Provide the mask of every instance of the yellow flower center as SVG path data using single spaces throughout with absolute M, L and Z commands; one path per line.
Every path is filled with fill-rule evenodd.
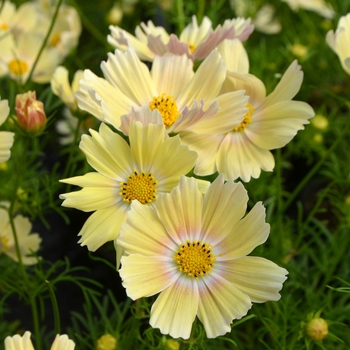
M 246 113 L 242 122 L 238 126 L 233 129 L 233 131 L 241 131 L 245 129 L 247 125 L 248 124 L 252 123 L 251 115 L 254 113 L 255 109 L 249 102 L 245 107 L 248 108 L 248 112 Z
M 189 45 L 189 49 L 192 54 L 195 50 L 196 48 L 197 47 L 193 44 L 187 44 Z
M 0 25 L 0 30 L 6 31 L 10 28 L 9 27 L 7 23 L 3 23 L 1 24 Z
M 57 32 L 53 34 L 49 42 L 50 45 L 54 47 L 56 47 L 59 43 L 61 39 L 60 37 L 60 33 L 58 32 Z
M 135 199 L 144 204 L 148 204 L 156 200 L 156 185 L 158 182 L 154 177 L 152 173 L 147 174 L 143 171 L 139 174 L 135 169 L 133 174 L 128 177 L 128 182 L 120 182 L 120 195 L 124 197 L 122 201 L 131 203 L 130 202 Z
M 8 67 L 11 73 L 17 76 L 21 76 L 28 72 L 29 68 L 28 64 L 24 61 L 17 59 L 13 59 L 8 63 Z
M 186 244 L 181 244 L 180 249 L 176 251 L 174 258 L 179 266 L 179 270 L 185 273 L 189 276 L 195 278 L 197 281 L 199 276 L 207 275 L 211 271 L 213 266 L 216 259 L 212 252 L 212 246 L 206 243 L 201 243 L 201 241 L 192 241 L 194 242 L 187 241 Z
M 166 95 L 164 92 L 161 96 L 155 97 L 153 99 L 149 104 L 149 108 L 152 110 L 157 109 L 160 113 L 162 116 L 163 121 L 166 127 L 170 126 L 176 121 L 180 114 L 180 111 L 179 111 L 175 100 L 173 96 Z
M 3 243 L 4 250 L 6 250 L 10 248 L 9 241 L 9 239 L 7 237 L 3 236 L 0 237 L 0 238 L 2 245 Z

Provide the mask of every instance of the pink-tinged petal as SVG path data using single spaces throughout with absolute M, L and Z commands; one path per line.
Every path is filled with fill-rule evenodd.
M 121 179 L 125 179 L 131 174 L 133 170 L 132 157 L 129 145 L 127 143 L 122 137 L 115 133 L 106 125 L 102 123 L 100 127 L 99 133 L 91 129 L 90 130 L 91 136 L 83 135 L 79 147 L 85 153 L 87 160 L 92 167 L 99 172 L 107 177 L 117 180 Z
M 78 235 L 81 236 L 79 243 L 83 246 L 87 246 L 90 251 L 95 251 L 104 244 L 115 239 L 119 236 L 121 224 L 125 222 L 128 209 L 129 209 L 130 205 L 121 201 L 114 206 L 104 209 L 99 210 L 93 213 L 87 220 Z
M 286 275 L 289 272 L 285 269 L 280 267 L 269 260 L 259 257 L 252 257 L 250 256 L 232 260 L 220 261 L 215 262 L 215 267 L 220 270 L 220 275 L 221 275 L 238 289 L 249 296 L 252 301 L 260 303 L 268 301 L 275 301 L 279 300 L 281 296 L 278 292 L 282 289 L 283 282 L 287 279 Z
M 231 229 L 230 233 L 222 240 L 215 245 L 215 251 L 213 251 L 219 261 L 223 261 L 221 260 L 235 259 L 249 254 L 258 246 L 264 243 L 268 237 L 270 229 L 270 225 L 265 222 L 265 209 L 261 202 L 258 202 L 247 215 L 234 226 Z
M 190 336 L 192 325 L 196 316 L 199 298 L 198 294 L 197 281 L 194 279 L 182 274 L 174 284 L 170 285 L 167 289 L 163 290 L 153 305 L 151 310 L 150 325 L 154 328 L 159 328 L 162 334 L 168 334 L 174 338 L 179 338 L 188 339 Z
M 219 105 L 219 109 L 217 113 L 211 119 L 201 118 L 197 123 L 190 127 L 185 130 L 192 131 L 197 133 L 206 134 L 224 134 L 230 131 L 242 122 L 246 113 L 249 111 L 245 106 L 247 105 L 249 98 L 248 96 L 244 95 L 245 91 L 244 90 L 240 90 L 218 96 L 216 100 Z
M 157 203 L 157 208 L 158 216 L 169 234 L 178 245 L 187 241 L 198 240 L 201 230 L 201 226 L 202 196 L 198 189 L 198 185 L 195 179 L 182 176 L 179 185 L 172 190 L 170 194 L 164 194 L 163 196 L 159 196 Z
M 203 42 L 198 45 L 193 54 L 195 60 L 201 60 L 208 56 L 208 54 L 218 46 L 222 42 L 226 39 L 233 39 L 235 36 L 235 30 L 234 26 L 228 27 L 222 27 L 220 24 L 214 31 L 210 31 L 207 37 L 203 41 Z
M 232 40 L 225 40 L 218 46 L 218 50 L 220 53 L 226 65 L 226 70 L 245 74 L 249 74 L 249 60 L 248 55 L 240 39 L 234 39 Z
M 235 183 L 231 181 L 224 183 L 224 177 L 222 174 L 211 184 L 204 197 L 202 216 L 202 227 L 203 241 L 205 241 L 213 246 L 215 246 L 224 238 L 243 216 L 246 211 L 248 199 L 247 191 L 246 191 L 241 183 Z
M 218 94 L 221 88 L 221 86 L 226 76 L 226 70 L 225 65 L 221 58 L 220 54 L 215 50 L 210 53 L 210 54 L 202 63 L 196 72 L 193 78 L 185 88 L 177 100 L 178 106 L 179 108 L 192 105 L 194 100 L 198 101 L 202 99 L 206 102 L 212 102 Z
M 160 152 L 161 147 L 164 141 L 164 124 L 153 124 L 143 125 L 137 121 L 130 124 L 129 135 L 130 146 L 132 157 L 137 165 L 136 170 L 140 171 L 140 172 L 144 171 L 147 173 L 152 172 L 154 168 L 153 163 L 157 153 Z
M 163 56 L 167 53 L 171 53 L 175 55 L 180 55 L 178 56 L 184 55 L 191 56 L 189 53 L 189 47 L 187 43 L 181 42 L 175 34 L 171 34 L 168 42 L 165 44 L 160 35 L 156 36 L 151 34 L 148 37 L 148 48 L 154 53 L 159 56 Z
M 108 55 L 108 62 L 101 62 L 101 68 L 107 81 L 114 86 L 131 100 L 139 105 L 148 104 L 157 93 L 147 65 L 141 62 L 133 49 L 129 49 L 125 52 L 123 52 L 116 50 L 114 54 L 110 53 Z
M 177 247 L 177 246 L 167 232 L 153 207 L 144 205 L 134 199 L 131 205 L 131 209 L 128 213 L 126 222 L 121 226 L 120 235 L 117 240 L 116 244 L 122 247 L 127 254 L 140 254 L 146 256 L 166 256 L 172 259 Z
M 130 256 L 123 256 L 121 259 L 121 268 L 119 271 L 121 277 L 123 281 L 122 283 L 126 290 L 127 295 L 134 300 L 143 297 L 149 297 L 162 291 L 175 283 L 179 276 L 179 271 L 172 258 L 161 256 L 144 256 L 135 254 Z
M 266 90 L 265 86 L 261 80 L 251 74 L 242 74 L 242 73 L 227 71 L 227 77 L 223 85 L 221 93 L 229 91 L 245 90 L 246 95 L 250 97 L 249 102 L 254 108 L 258 108 L 262 104 L 265 99 L 266 95 Z
M 119 183 L 104 176 L 98 173 L 89 173 L 82 176 L 75 177 L 59 181 L 85 187 L 79 191 L 62 194 L 60 195 L 60 199 L 64 199 L 62 206 L 74 208 L 87 212 L 106 208 L 114 205 L 119 202 L 122 198 L 119 194 Z M 87 183 L 86 187 L 83 185 Z
M 303 79 L 304 74 L 301 70 L 301 66 L 297 64 L 299 63 L 295 59 L 283 75 L 280 81 L 272 93 L 269 94 L 263 103 L 260 108 L 264 108 L 270 106 L 279 102 L 293 99 L 295 95 L 299 92 Z
M 304 130 L 304 125 L 309 123 L 308 120 L 315 115 L 315 114 L 311 106 L 304 102 L 298 101 L 282 101 L 272 105 L 270 105 L 253 113 L 252 118 L 253 122 L 246 127 L 245 133 L 252 142 L 261 148 L 269 150 L 282 147 L 292 140 L 297 133 L 298 130 Z
M 197 19 L 195 15 L 193 15 L 192 18 L 192 22 L 187 25 L 184 29 L 180 35 L 180 41 L 183 42 L 197 46 L 207 37 L 209 32 L 212 31 L 212 23 L 210 19 L 206 16 L 204 16 L 200 26 L 198 26 Z
M 266 171 L 272 171 L 274 167 L 274 158 L 270 151 L 260 148 L 251 142 L 244 132 L 234 132 L 228 133 L 222 141 L 217 154 L 216 163 L 218 172 L 224 174 L 226 179 L 230 179 L 234 180 L 239 177 L 246 182 L 250 181 L 250 177 L 259 178 L 262 169 Z
M 196 163 L 197 155 L 195 151 L 190 150 L 188 146 L 182 144 L 180 137 L 178 135 L 173 137 L 168 138 L 162 142 L 157 153 L 154 155 L 152 168 L 155 178 L 159 181 L 170 177 L 177 176 L 179 181 L 181 175 L 189 173 Z
M 225 28 L 233 25 L 235 29 L 235 37 L 240 40 L 243 41 L 247 40 L 250 35 L 253 31 L 254 29 L 254 25 L 251 25 L 251 20 L 249 17 L 248 19 L 242 18 L 235 18 L 235 19 L 228 20 L 230 19 L 224 21 L 223 27 Z
M 210 175 L 216 172 L 216 156 L 220 145 L 225 135 L 216 134 L 212 135 L 204 135 L 188 132 L 181 132 L 180 135 L 182 142 L 188 146 L 192 150 L 196 151 L 198 155 L 194 172 L 197 175 L 203 176 Z
M 151 74 L 153 80 L 159 94 L 165 93 L 166 95 L 173 96 L 176 100 L 177 98 L 183 90 L 184 86 L 188 84 L 192 78 L 194 74 L 192 67 L 193 67 L 193 62 L 188 58 L 184 55 L 182 56 L 178 56 L 168 53 L 163 56 L 159 56 L 155 57 L 152 67 Z
M 196 128 L 196 124 L 201 121 L 205 121 L 213 119 L 216 115 L 219 109 L 218 101 L 214 101 L 205 111 L 204 108 L 204 102 L 202 99 L 199 104 L 195 99 L 191 108 L 186 106 L 174 124 L 167 129 L 168 133 L 174 132 L 175 133 L 186 130 L 190 131 L 192 128 Z
M 198 316 L 204 327 L 208 338 L 214 338 L 231 331 L 230 325 L 233 319 L 239 319 L 246 315 L 252 305 L 249 296 L 243 293 L 227 280 L 218 275 L 214 275 L 214 270 L 213 273 L 205 276 L 198 280 L 199 299 Z
M 153 124 L 164 125 L 162 117 L 158 110 L 154 109 L 152 112 L 148 106 L 142 106 L 139 108 L 132 108 L 130 112 L 121 117 L 121 121 L 120 130 L 125 134 L 123 135 L 129 136 L 129 130 L 131 121 L 137 121 L 141 122 L 141 124 L 145 126 L 149 124 Z M 164 138 L 168 138 L 168 133 L 164 129 Z

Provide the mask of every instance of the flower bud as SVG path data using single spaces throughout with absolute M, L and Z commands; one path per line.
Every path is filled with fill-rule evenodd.
M 36 91 L 29 91 L 23 94 L 18 94 L 16 97 L 16 104 L 15 108 L 18 119 L 18 123 L 22 129 L 30 133 L 35 133 L 45 128 L 47 118 L 44 110 L 44 106 L 42 102 L 36 100 Z
M 306 328 L 306 333 L 311 339 L 315 341 L 319 341 L 323 339 L 327 336 L 328 332 L 328 325 L 326 321 L 322 318 L 313 318 L 307 323 Z
M 97 341 L 97 350 L 115 350 L 117 346 L 117 339 L 113 336 L 110 334 L 103 334 Z

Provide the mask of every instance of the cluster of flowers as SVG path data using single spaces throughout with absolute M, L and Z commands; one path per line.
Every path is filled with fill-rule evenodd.
M 64 4 L 60 6 L 55 22 L 38 62 L 36 62 L 39 52 L 53 20 L 55 12 L 55 0 L 37 0 L 26 2 L 21 5 L 17 8 L 14 4 L 7 0 L 2 3 L 2 7 L 0 15 L 0 32 L 1 40 L 0 63 L 0 76 L 8 76 L 21 84 L 25 84 L 31 73 L 31 80 L 37 83 L 48 83 L 50 80 L 55 69 L 64 59 L 73 48 L 77 46 L 78 41 L 81 31 L 81 24 L 79 16 L 74 7 Z

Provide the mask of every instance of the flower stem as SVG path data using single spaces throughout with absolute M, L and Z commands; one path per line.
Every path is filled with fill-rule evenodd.
M 183 0 L 176 0 L 177 18 L 177 22 L 179 34 L 184 28 L 185 26 L 185 18 L 184 11 Z
M 61 330 L 60 329 L 60 317 L 58 305 L 57 301 L 53 288 L 51 284 L 48 280 L 44 281 L 46 282 L 49 292 L 52 304 L 53 309 L 54 321 L 55 334 L 60 334 Z

